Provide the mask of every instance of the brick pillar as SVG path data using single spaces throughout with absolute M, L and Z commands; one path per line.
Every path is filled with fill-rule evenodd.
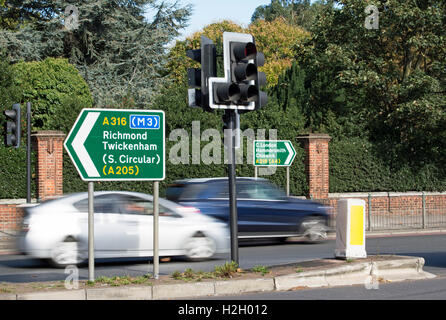
M 37 182 L 37 198 L 39 202 L 48 198 L 59 196 L 63 194 L 63 143 L 66 135 L 60 131 L 39 131 L 37 132 L 33 132 L 32 137 L 34 140 L 34 146 L 37 151 L 37 166 L 36 170 Z
M 306 153 L 305 164 L 308 186 L 309 184 L 309 191 L 306 198 L 320 199 L 324 199 L 328 198 L 329 190 L 329 150 L 328 145 L 331 138 L 328 134 L 309 134 L 307 135 L 298 137 L 302 144 Z

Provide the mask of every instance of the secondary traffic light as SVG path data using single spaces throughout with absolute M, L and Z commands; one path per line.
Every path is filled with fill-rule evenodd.
M 201 35 L 201 49 L 187 50 L 186 55 L 195 61 L 201 63 L 201 69 L 194 68 L 190 68 L 187 70 L 188 84 L 189 85 L 188 96 L 189 106 L 194 107 L 200 107 L 207 111 L 212 112 L 212 110 L 209 106 L 209 93 L 208 78 L 216 76 L 216 50 L 212 40 Z
M 210 107 L 218 109 L 234 109 L 242 111 L 249 111 L 258 109 L 267 104 L 267 96 L 265 92 L 261 91 L 261 87 L 266 85 L 266 77 L 264 73 L 258 71 L 258 67 L 263 66 L 265 59 L 263 53 L 257 51 L 257 48 L 252 35 L 248 34 L 225 32 L 223 36 L 224 66 L 225 74 L 225 78 L 210 78 Z
M 20 120 L 21 110 L 19 104 L 14 104 L 13 109 L 9 110 L 5 110 L 4 113 L 7 119 L 5 126 L 5 146 L 12 146 L 16 148 L 20 147 L 20 139 L 21 127 Z

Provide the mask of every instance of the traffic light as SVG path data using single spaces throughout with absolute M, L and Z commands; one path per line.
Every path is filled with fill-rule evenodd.
M 266 85 L 266 77 L 264 73 L 258 71 L 258 67 L 264 66 L 265 59 L 263 53 L 258 52 L 252 35 L 239 33 L 225 32 L 223 36 L 224 66 L 225 74 L 225 78 L 212 78 L 209 80 L 210 92 L 210 107 L 217 109 L 235 109 L 241 111 L 250 111 L 259 109 L 267 103 L 267 94 L 261 90 L 262 86 Z
M 252 102 L 255 102 L 256 110 L 266 103 L 266 93 L 260 90 L 260 87 L 266 84 L 266 77 L 264 73 L 258 71 L 258 67 L 264 66 L 264 53 L 258 52 L 254 42 L 237 42 L 229 42 L 230 49 L 231 81 L 237 84 L 240 89 L 240 100 L 235 104 L 248 105 Z
M 201 35 L 201 48 L 193 50 L 186 50 L 186 56 L 201 64 L 201 69 L 194 68 L 190 68 L 187 70 L 188 84 L 190 88 L 188 90 L 188 96 L 189 106 L 194 107 L 200 107 L 209 112 L 213 111 L 209 106 L 209 95 L 208 78 L 216 76 L 216 50 L 212 40 Z
M 12 146 L 16 148 L 20 147 L 20 138 L 21 128 L 20 117 L 21 113 L 20 104 L 14 104 L 12 110 L 5 110 L 4 113 L 7 119 L 5 126 L 5 146 Z

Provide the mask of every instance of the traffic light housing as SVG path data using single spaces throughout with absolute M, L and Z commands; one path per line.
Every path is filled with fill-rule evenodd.
M 216 109 L 233 109 L 241 111 L 248 111 L 257 110 L 267 104 L 267 94 L 261 90 L 262 86 L 266 85 L 266 75 L 262 72 L 258 71 L 258 68 L 264 65 L 265 59 L 263 53 L 258 52 L 252 35 L 239 33 L 225 32 L 223 36 L 224 66 L 225 74 L 224 78 L 209 78 L 210 107 Z
M 201 48 L 193 50 L 186 50 L 186 56 L 197 62 L 201 63 L 201 68 L 189 68 L 187 71 L 188 83 L 189 87 L 188 92 L 188 96 L 189 106 L 194 107 L 200 107 L 209 112 L 213 111 L 209 106 L 209 94 L 208 77 L 216 77 L 216 49 L 212 40 L 201 35 Z
M 14 104 L 12 109 L 3 111 L 6 117 L 5 130 L 5 145 L 8 147 L 12 146 L 16 148 L 20 147 L 21 124 L 20 120 L 21 112 L 20 104 Z

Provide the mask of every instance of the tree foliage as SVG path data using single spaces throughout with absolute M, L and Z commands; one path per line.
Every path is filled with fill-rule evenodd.
M 149 102 L 153 94 L 166 84 L 165 69 L 165 45 L 178 35 L 178 30 L 184 27 L 190 12 L 190 6 L 181 7 L 177 3 L 171 4 L 154 0 L 92 0 L 76 1 L 58 0 L 52 1 L 20 0 L 5 0 L 9 10 L 1 11 L 2 17 L 17 16 L 18 26 L 12 30 L 4 30 L 0 32 L 0 45 L 5 48 L 14 63 L 20 60 L 33 61 L 43 60 L 47 57 L 66 57 L 79 70 L 89 85 L 97 106 L 111 106 L 125 96 L 130 94 L 134 98 L 136 105 L 140 107 Z M 78 9 L 78 25 L 74 28 L 66 28 L 69 17 L 65 15 L 65 9 L 69 5 L 75 5 Z M 144 17 L 145 11 L 149 9 L 154 13 L 153 18 L 149 20 Z
M 312 30 L 311 38 L 302 48 L 296 58 L 297 68 L 303 69 L 306 75 L 305 84 L 307 95 L 306 107 L 307 125 L 309 129 L 326 131 L 338 137 L 343 136 L 365 135 L 374 141 L 387 145 L 392 151 L 385 152 L 389 157 L 406 158 L 411 153 L 410 160 L 421 163 L 434 161 L 440 164 L 446 157 L 446 146 L 445 142 L 446 126 L 445 96 L 446 44 L 445 32 L 443 27 L 446 20 L 446 3 L 435 1 L 415 1 L 391 0 L 375 3 L 380 11 L 379 22 L 379 29 L 365 29 L 364 24 L 367 15 L 364 2 L 359 0 L 341 0 L 335 8 L 322 11 L 320 17 Z M 283 89 L 283 83 L 289 83 L 293 75 L 289 74 L 278 86 L 282 86 L 282 96 L 290 96 L 294 94 Z
M 187 49 L 196 49 L 200 48 L 200 37 L 203 35 L 213 40 L 217 48 L 217 55 L 222 55 L 222 33 L 226 31 L 231 32 L 248 33 L 253 35 L 259 50 L 265 54 L 265 65 L 260 69 L 267 75 L 267 84 L 270 88 L 276 85 L 280 74 L 290 67 L 300 43 L 310 35 L 298 26 L 289 24 L 285 19 L 280 17 L 272 21 L 259 20 L 244 28 L 230 21 L 223 21 L 206 26 L 203 30 L 195 33 L 190 37 L 183 41 L 177 41 L 175 46 L 171 49 L 170 54 L 169 70 L 172 77 L 178 82 L 185 83 L 186 79 L 185 77 L 187 68 L 197 67 L 195 63 L 185 55 Z
M 259 20 L 264 20 L 270 22 L 280 17 L 284 19 L 289 23 L 293 25 L 297 25 L 309 31 L 317 18 L 317 16 L 322 9 L 327 6 L 331 8 L 333 7 L 333 1 L 321 1 L 299 0 L 271 0 L 271 3 L 267 5 L 263 5 L 256 8 L 251 18 L 251 22 L 253 23 Z
M 28 102 L 32 102 L 32 122 L 33 130 L 39 129 L 46 130 L 61 130 L 68 133 L 82 108 L 91 108 L 93 103 L 92 97 L 87 84 L 73 65 L 69 64 L 67 59 L 62 59 L 48 58 L 42 61 L 30 62 L 19 62 L 12 67 L 15 76 L 14 81 L 16 86 L 21 88 L 22 94 L 20 98 L 17 102 L 23 103 Z

